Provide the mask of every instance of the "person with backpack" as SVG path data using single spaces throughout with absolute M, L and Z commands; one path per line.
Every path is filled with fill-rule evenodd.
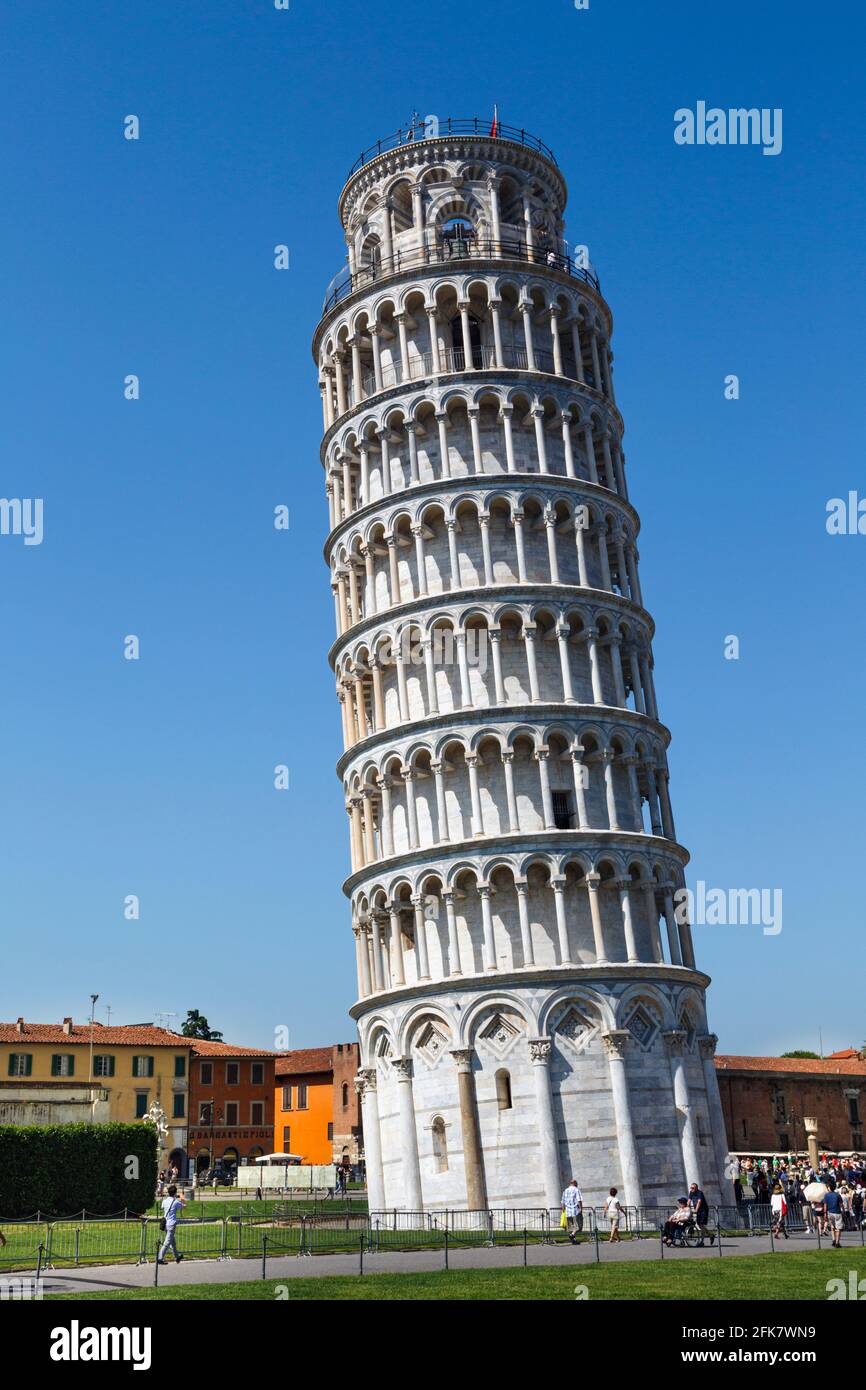
M 175 1234 L 176 1224 L 185 1204 L 185 1198 L 177 1196 L 177 1188 L 175 1184 L 171 1184 L 168 1189 L 168 1194 L 163 1200 L 162 1204 L 163 1216 L 160 1221 L 160 1230 L 165 1232 L 165 1239 L 157 1257 L 157 1264 L 166 1265 L 165 1256 L 169 1248 L 173 1251 L 177 1263 L 181 1262 L 183 1257 L 177 1250 Z

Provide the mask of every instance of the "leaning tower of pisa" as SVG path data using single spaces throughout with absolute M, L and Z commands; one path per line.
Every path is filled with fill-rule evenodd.
M 584 255 L 565 239 L 566 184 L 550 149 L 526 132 L 469 121 L 445 121 L 383 140 L 357 160 L 338 199 L 349 269 L 331 285 L 313 344 L 325 417 L 321 454 L 331 523 L 326 545 L 338 631 L 331 653 L 345 742 L 338 766 L 348 817 L 352 869 L 346 881 L 356 957 L 364 1140 L 371 1208 L 557 1208 L 564 1184 L 575 1175 L 591 1204 L 616 1184 L 629 1206 L 667 1204 L 693 1179 L 718 1200 L 726 1142 L 705 1008 L 707 977 L 696 968 L 689 926 L 674 905 L 688 856 L 675 835 L 667 766 L 668 730 L 660 720 L 653 680 L 652 626 L 639 581 L 638 518 L 627 489 L 622 420 L 614 397 L 610 310 Z

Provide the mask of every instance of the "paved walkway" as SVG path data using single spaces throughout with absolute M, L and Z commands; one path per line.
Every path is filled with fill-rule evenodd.
M 149 1287 L 154 1283 L 155 1268 L 152 1261 L 144 1265 L 113 1265 L 43 1271 L 43 1293 L 80 1293 Z M 263 1277 L 260 1257 L 218 1260 L 184 1260 L 179 1267 L 172 1262 L 159 1269 L 159 1286 L 251 1282 Z M 267 1278 L 283 1280 L 334 1275 L 359 1275 L 359 1254 L 267 1257 Z M 363 1254 L 363 1273 L 408 1273 L 443 1270 L 445 1257 L 441 1250 Z M 523 1245 L 449 1249 L 449 1267 L 453 1270 L 520 1267 L 523 1263 Z M 579 1266 L 596 1263 L 595 1241 L 586 1241 L 575 1247 L 567 1243 L 527 1246 L 527 1263 L 531 1266 Z M 660 1257 L 660 1241 L 649 1238 L 611 1245 L 600 1241 L 601 1263 L 640 1262 Z M 771 1244 L 768 1236 L 725 1238 L 722 1258 L 770 1253 Z M 694 1249 L 664 1250 L 666 1260 L 720 1260 L 717 1245 Z M 815 1237 L 792 1236 L 788 1242 L 776 1243 L 776 1253 L 817 1248 Z M 860 1249 L 860 1241 L 848 1239 L 847 1246 Z M 830 1244 L 822 1239 L 822 1249 Z

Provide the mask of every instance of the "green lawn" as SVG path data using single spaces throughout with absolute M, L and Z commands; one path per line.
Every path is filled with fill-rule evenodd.
M 836 1276 L 848 1280 L 848 1270 L 856 1270 L 859 1278 L 866 1276 L 866 1251 L 860 1246 L 830 1250 L 699 1260 L 670 1258 L 662 1260 L 605 1265 L 452 1271 L 301 1278 L 204 1285 L 181 1285 L 79 1295 L 49 1295 L 62 1300 L 273 1300 L 285 1289 L 289 1300 L 464 1300 L 575 1300 L 579 1286 L 585 1286 L 590 1300 L 826 1300 L 828 1280 Z

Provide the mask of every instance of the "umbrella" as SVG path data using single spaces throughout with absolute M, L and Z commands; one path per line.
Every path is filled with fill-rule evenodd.
M 822 1202 L 828 1190 L 824 1183 L 820 1182 L 810 1182 L 804 1189 L 804 1195 L 807 1201 L 814 1203 Z

